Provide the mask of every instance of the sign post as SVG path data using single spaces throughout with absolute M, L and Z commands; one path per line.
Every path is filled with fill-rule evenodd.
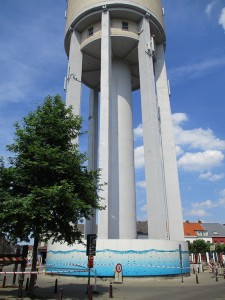
M 96 254 L 96 239 L 97 235 L 95 234 L 88 234 L 87 237 L 87 243 L 86 254 L 88 257 L 88 285 L 87 289 L 89 292 L 90 286 L 90 269 L 94 267 L 94 257 Z
M 96 236 L 97 238 L 96 234 L 88 234 L 87 237 L 87 242 L 86 255 L 89 256 L 89 255 L 94 256 L 96 255 Z
M 116 267 L 115 268 L 115 283 L 122 283 L 123 279 L 122 281 L 122 265 L 121 263 L 117 263 Z

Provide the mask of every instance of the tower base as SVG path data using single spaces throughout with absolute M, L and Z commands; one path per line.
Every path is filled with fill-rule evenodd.
M 183 241 L 158 240 L 144 239 L 125 240 L 119 239 L 109 240 L 97 240 L 96 256 L 94 258 L 94 266 L 91 270 L 91 276 L 113 277 L 115 273 L 116 264 L 121 264 L 122 268 L 123 276 L 131 277 L 146 276 L 161 276 L 185 274 L 190 272 L 190 265 L 189 258 L 188 243 Z M 86 249 L 85 245 L 77 244 L 70 246 L 57 243 L 53 245 L 49 243 L 48 248 L 46 269 L 46 273 L 51 273 L 71 276 L 88 276 Z M 83 243 L 87 243 L 85 239 Z

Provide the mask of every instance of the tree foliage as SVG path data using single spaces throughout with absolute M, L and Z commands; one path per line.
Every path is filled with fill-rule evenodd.
M 4 162 L 0 160 L 0 231 L 8 236 L 12 241 L 28 241 L 33 237 L 36 244 L 42 239 L 64 242 L 71 244 L 76 241 L 81 241 L 81 236 L 77 224 L 81 219 L 90 217 L 94 209 L 100 209 L 98 191 L 102 187 L 98 185 L 99 177 L 99 171 L 89 171 L 85 165 L 86 158 L 85 154 L 80 153 L 76 141 L 81 134 L 81 118 L 73 115 L 71 108 L 66 107 L 60 96 L 49 97 L 45 99 L 43 104 L 24 118 L 22 124 L 15 123 L 15 142 L 7 147 L 14 155 L 9 158 L 9 166 L 5 167 Z
M 215 250 L 219 255 L 219 253 L 223 253 L 225 250 L 225 245 L 223 244 L 217 244 L 205 242 L 203 239 L 197 239 L 199 240 L 194 240 L 193 243 L 189 243 L 189 252 L 194 254 L 210 252 L 210 246 L 215 245 Z
M 216 248 L 215 246 L 216 250 L 216 252 L 219 253 L 223 253 L 225 250 L 225 245 L 223 244 L 216 244 Z
M 206 251 L 206 242 L 204 240 L 200 239 L 196 240 L 194 240 L 192 244 L 192 253 L 196 254 L 199 253 L 205 253 Z

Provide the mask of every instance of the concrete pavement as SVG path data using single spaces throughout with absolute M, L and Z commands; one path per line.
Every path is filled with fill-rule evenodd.
M 175 300 L 173 299 L 181 300 L 194 299 L 214 300 L 225 299 L 225 280 L 222 275 L 218 276 L 218 282 L 208 271 L 197 274 L 198 278 L 199 284 L 196 283 L 196 275 L 194 274 L 188 277 L 184 277 L 183 284 L 181 277 L 171 278 L 161 278 L 157 277 L 151 278 L 125 278 L 122 284 L 113 283 L 113 299 L 146 300 Z M 47 299 L 51 300 L 55 299 L 59 299 L 58 293 L 54 293 L 55 282 L 56 278 L 58 282 L 58 291 L 62 288 L 63 300 L 76 300 L 89 299 L 86 293 L 87 287 L 87 278 L 83 277 L 78 278 L 62 276 L 54 276 L 43 274 L 38 275 L 37 285 L 35 288 L 35 299 Z M 93 299 L 109 299 L 109 290 L 110 282 L 115 279 L 105 279 L 97 278 L 96 283 L 97 283 L 96 288 L 97 293 L 93 295 Z M 7 288 L 0 288 L 0 300 L 12 300 L 17 299 L 18 289 L 8 285 L 12 282 L 9 277 L 6 282 Z M 26 296 L 26 291 L 23 289 L 23 299 L 25 300 L 31 299 Z M 91 278 L 91 284 L 95 291 L 95 283 L 94 278 Z M 2 284 L 2 276 L 1 274 L 0 283 L 0 287 Z M 24 282 L 26 283 L 26 277 Z

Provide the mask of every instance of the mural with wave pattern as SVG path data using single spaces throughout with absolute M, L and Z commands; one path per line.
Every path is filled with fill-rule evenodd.
M 152 248 L 153 249 L 137 250 L 125 250 L 103 249 L 97 249 L 95 258 L 94 259 L 94 267 L 92 271 L 96 273 L 97 276 L 114 276 L 115 267 L 117 263 L 121 263 L 123 267 L 123 276 L 150 276 L 175 275 L 183 273 L 189 273 L 190 271 L 189 255 L 187 249 L 182 250 L 182 270 L 180 264 L 180 258 L 179 245 L 177 242 L 177 248 L 164 250 Z M 47 264 L 46 271 L 49 272 L 58 273 L 68 275 L 88 276 L 86 272 L 87 262 L 86 249 L 80 245 L 76 246 L 81 249 L 62 250 L 50 249 L 47 255 Z

